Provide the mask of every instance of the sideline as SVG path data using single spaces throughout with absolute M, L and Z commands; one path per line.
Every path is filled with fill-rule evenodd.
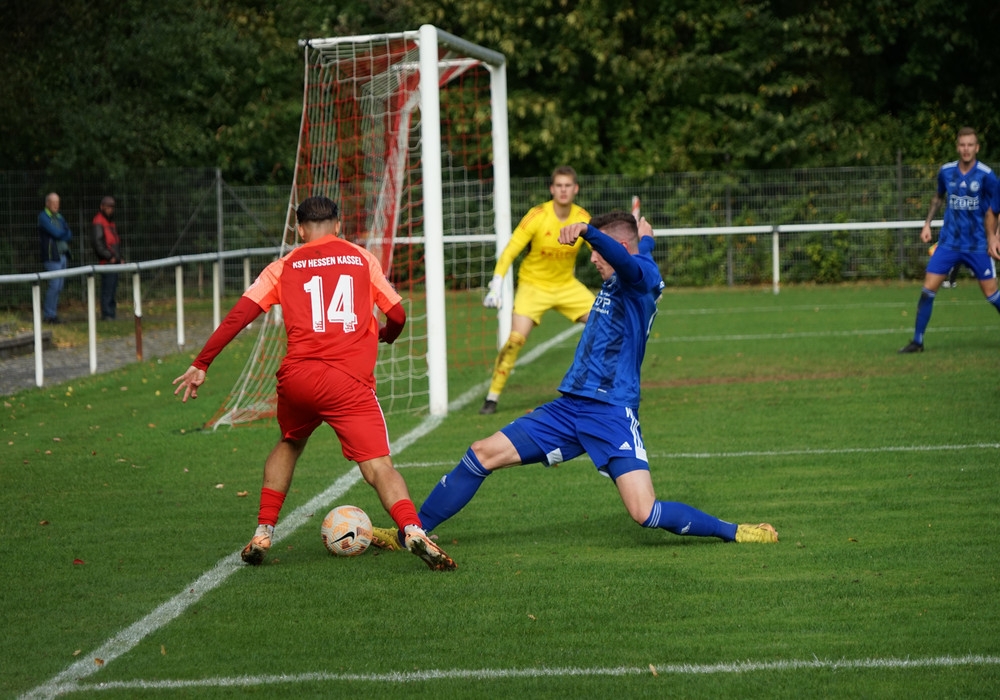
M 226 581 L 228 577 L 245 568 L 237 551 L 221 559 L 214 567 L 142 619 L 116 634 L 91 653 L 81 654 L 79 659 L 45 683 L 23 694 L 22 698 L 54 698 L 59 695 L 82 690 L 92 690 L 107 685 L 80 685 L 80 681 L 96 673 L 111 662 L 134 648 L 145 638 L 181 615 L 186 609 Z M 361 479 L 360 470 L 355 466 L 324 491 L 282 518 L 281 531 L 276 530 L 272 541 L 276 544 L 310 520 L 310 516 L 343 495 Z M 443 417 L 428 417 L 417 426 L 391 445 L 393 454 L 398 454 L 438 427 Z M 583 326 L 574 325 L 525 353 L 517 362 L 517 366 L 531 363 L 549 350 L 581 331 Z M 449 410 L 459 410 L 478 397 L 489 387 L 488 379 L 449 403 Z
M 242 688 L 315 682 L 370 683 L 397 684 L 447 680 L 470 680 L 485 681 L 499 679 L 610 676 L 742 674 L 756 672 L 807 670 L 871 670 L 954 667 L 959 666 L 1000 666 L 999 656 L 967 655 L 959 657 L 948 656 L 924 658 L 882 658 L 827 660 L 817 659 L 764 662 L 743 661 L 708 664 L 651 664 L 647 666 L 534 668 L 432 670 L 378 674 L 360 674 L 319 672 L 294 674 L 223 677 L 193 680 L 118 681 L 78 687 L 79 690 L 176 690 L 196 688 Z

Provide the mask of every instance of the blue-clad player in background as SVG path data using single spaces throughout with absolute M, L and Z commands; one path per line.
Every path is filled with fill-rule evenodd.
M 497 469 L 524 464 L 540 463 L 551 466 L 587 453 L 600 473 L 613 479 L 629 515 L 643 527 L 664 529 L 679 535 L 711 537 L 740 542 L 777 542 L 778 534 L 770 524 L 737 524 L 723 521 L 684 503 L 656 500 L 639 423 L 640 373 L 647 339 L 664 283 L 651 253 L 653 246 L 652 228 L 643 218 L 638 225 L 630 212 L 611 212 L 586 223 L 569 224 L 560 230 L 559 242 L 571 246 L 581 237 L 592 247 L 591 260 L 604 280 L 576 349 L 574 360 L 559 387 L 561 396 L 518 418 L 488 438 L 473 443 L 457 466 L 440 480 L 421 507 L 419 515 L 424 529 L 429 532 L 461 510 L 473 497 L 485 479 Z M 375 544 L 387 549 L 399 549 L 398 532 L 376 527 Z
M 960 263 L 969 268 L 978 280 L 986 300 L 1000 311 L 1000 298 L 994 262 L 989 253 L 989 244 L 997 229 L 997 214 L 1000 209 L 1000 185 L 994 172 L 986 165 L 978 161 L 979 142 L 974 128 L 964 127 L 958 131 L 956 145 L 959 159 L 940 166 L 937 179 L 937 189 L 920 235 L 922 242 L 929 243 L 931 239 L 931 222 L 941 203 L 946 202 L 943 225 L 939 233 L 938 243 L 928 263 L 917 309 L 914 336 L 910 343 L 900 349 L 900 353 L 922 352 L 924 348 L 924 335 L 932 314 L 936 293 L 948 277 L 949 271 Z

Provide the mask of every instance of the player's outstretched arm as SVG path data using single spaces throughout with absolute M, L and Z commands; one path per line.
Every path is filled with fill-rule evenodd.
M 185 373 L 174 380 L 173 384 L 178 386 L 173 395 L 177 395 L 183 388 L 182 402 L 186 402 L 189 398 L 197 398 L 197 388 L 204 383 L 207 369 L 214 359 L 241 330 L 263 312 L 262 307 L 244 295 L 229 312 L 207 341 L 192 365 Z

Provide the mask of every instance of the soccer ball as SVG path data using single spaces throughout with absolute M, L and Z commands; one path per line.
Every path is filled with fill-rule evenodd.
M 354 556 L 362 554 L 370 545 L 372 537 L 372 524 L 368 515 L 360 508 L 348 505 L 343 505 L 332 509 L 323 520 L 321 527 L 321 534 L 325 547 L 333 554 L 339 556 Z

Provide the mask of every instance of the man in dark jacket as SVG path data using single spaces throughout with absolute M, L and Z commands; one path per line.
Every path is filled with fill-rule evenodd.
M 59 213 L 60 205 L 60 196 L 53 191 L 46 196 L 45 207 L 38 217 L 38 228 L 41 260 L 45 271 L 54 271 L 66 269 L 68 265 L 69 243 L 73 235 L 63 216 Z M 59 323 L 57 312 L 59 297 L 64 285 L 65 278 L 56 278 L 49 281 L 43 304 L 43 320 L 48 323 Z
M 120 240 L 114 220 L 115 204 L 114 198 L 110 196 L 104 196 L 101 201 L 99 211 L 92 219 L 92 245 L 101 265 L 110 264 L 116 264 L 122 262 L 120 247 Z M 100 299 L 102 320 L 114 320 L 116 315 L 116 294 L 118 283 L 118 272 L 101 272 L 101 294 Z

